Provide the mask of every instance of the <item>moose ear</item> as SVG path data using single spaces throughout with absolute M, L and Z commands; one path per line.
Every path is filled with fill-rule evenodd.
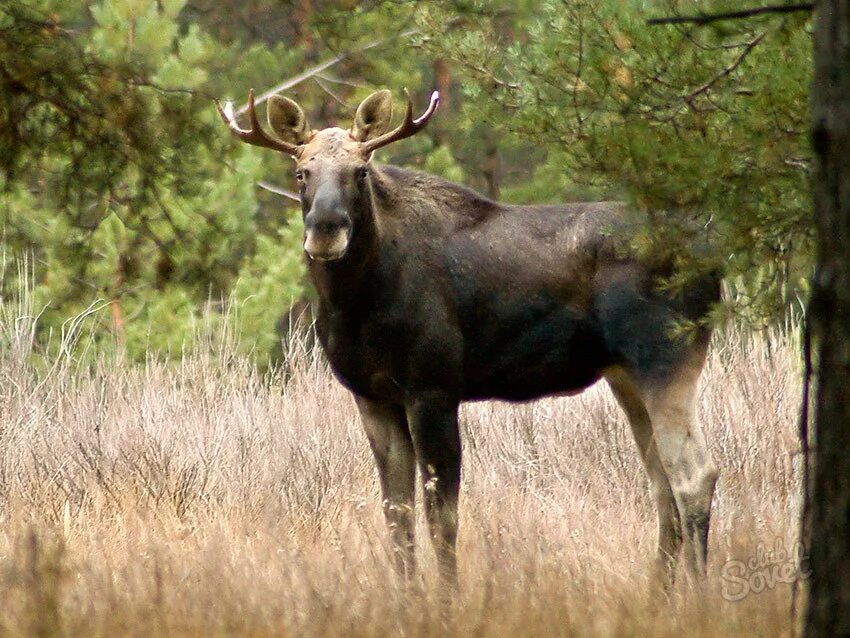
M 311 131 L 303 111 L 299 105 L 289 98 L 278 95 L 274 95 L 269 98 L 267 108 L 269 124 L 273 131 L 281 140 L 293 144 L 301 145 L 308 141 Z
M 392 117 L 393 109 L 392 93 L 388 90 L 382 90 L 374 93 L 364 100 L 357 109 L 351 132 L 352 137 L 358 141 L 363 142 L 381 135 L 389 126 Z

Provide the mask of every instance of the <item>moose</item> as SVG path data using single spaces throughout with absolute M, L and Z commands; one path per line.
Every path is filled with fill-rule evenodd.
M 267 103 L 270 134 L 259 124 L 252 90 L 248 105 L 249 129 L 239 127 L 230 104 L 218 109 L 224 121 L 240 140 L 293 156 L 304 222 L 304 249 L 310 277 L 318 294 L 317 335 L 337 379 L 353 394 L 378 470 L 384 509 L 399 575 L 415 574 L 414 511 L 417 465 L 421 476 L 426 517 L 442 581 L 457 585 L 456 545 L 461 462 L 458 410 L 460 402 L 483 400 L 529 401 L 543 396 L 577 394 L 604 377 L 627 416 L 648 476 L 657 511 L 658 540 L 656 564 L 663 582 L 671 583 L 679 554 L 684 552 L 687 570 L 698 577 L 705 573 L 710 509 L 718 475 L 695 419 L 696 387 L 709 348 L 710 326 L 703 320 L 721 294 L 717 275 L 699 277 L 676 292 L 658 287 L 657 278 L 670 271 L 669 259 L 640 259 L 623 247 L 633 229 L 630 212 L 622 203 L 574 203 L 559 205 L 505 205 L 462 186 L 423 172 L 373 162 L 374 151 L 422 131 L 437 109 L 440 97 L 435 91 L 425 112 L 415 120 L 409 92 L 402 123 L 390 129 L 394 101 L 388 89 L 368 96 L 357 108 L 351 128 L 311 129 L 302 108 L 285 96 L 273 95 Z M 689 331 L 673 330 L 683 320 L 697 327 Z

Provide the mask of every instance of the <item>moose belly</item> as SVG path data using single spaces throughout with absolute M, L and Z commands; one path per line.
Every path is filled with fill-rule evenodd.
M 471 314 L 481 314 L 481 321 L 475 321 L 465 333 L 464 382 L 464 397 L 471 400 L 493 398 L 513 401 L 524 401 L 547 395 L 577 393 L 597 381 L 603 369 L 612 363 L 600 331 L 593 319 L 551 298 L 539 298 L 491 307 L 481 306 Z

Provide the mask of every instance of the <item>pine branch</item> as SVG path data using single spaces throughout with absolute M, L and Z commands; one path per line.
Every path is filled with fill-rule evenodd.
M 711 89 L 717 82 L 726 77 L 735 71 L 749 54 L 764 38 L 767 33 L 762 33 L 748 43 L 742 52 L 730 65 L 725 68 L 717 75 L 709 81 L 686 95 L 682 96 L 684 100 L 689 102 L 701 94 Z
M 782 14 L 805 11 L 810 13 L 814 8 L 814 3 L 804 3 L 798 4 L 760 7 L 732 12 L 712 15 L 692 16 L 676 16 L 647 19 L 647 25 L 678 24 L 692 24 L 700 26 L 717 21 L 747 18 L 765 14 Z

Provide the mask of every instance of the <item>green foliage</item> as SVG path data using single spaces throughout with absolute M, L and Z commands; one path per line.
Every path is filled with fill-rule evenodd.
M 646 18 L 661 14 L 712 12 L 730 8 L 727 2 L 646 3 L 638 1 L 541 1 L 526 17 L 522 38 L 500 26 L 497 13 L 486 11 L 487 3 L 474 3 L 482 12 L 463 29 L 424 39 L 432 54 L 450 57 L 463 71 L 471 118 L 488 121 L 507 134 L 540 143 L 549 152 L 531 182 L 518 192 L 530 195 L 539 181 L 548 197 L 556 174 L 563 174 L 562 189 L 578 184 L 602 196 L 626 196 L 638 207 L 651 213 L 652 225 L 636 243 L 646 251 L 670 250 L 685 233 L 709 239 L 710 249 L 678 254 L 678 276 L 668 283 L 675 285 L 704 268 L 723 267 L 732 280 L 739 309 L 754 317 L 772 316 L 801 293 L 800 285 L 809 271 L 812 235 L 809 190 L 810 151 L 807 133 L 807 92 L 810 81 L 812 53 L 805 15 L 718 23 L 710 29 L 646 26 Z M 443 16 L 456 10 L 455 3 L 442 3 Z M 441 22 L 431 14 L 430 25 Z
M 573 199 L 625 198 L 650 213 L 654 224 L 634 241 L 647 254 L 669 249 L 686 232 L 706 239 L 707 249 L 676 254 L 678 273 L 666 284 L 675 286 L 703 268 L 723 266 L 735 308 L 757 320 L 772 316 L 803 295 L 811 241 L 807 91 L 810 80 L 811 44 L 804 16 L 766 17 L 697 28 L 646 26 L 648 16 L 728 9 L 733 3 L 524 0 L 519 2 L 471 0 L 276 3 L 269 0 L 98 0 L 0 0 L 0 222 L 5 260 L 31 254 L 35 272 L 34 301 L 43 310 L 40 341 L 98 298 L 105 301 L 92 335 L 101 348 L 117 346 L 135 360 L 150 352 L 177 356 L 197 332 L 199 321 L 238 323 L 241 348 L 264 362 L 279 357 L 280 324 L 292 300 L 309 296 L 301 260 L 301 220 L 292 203 L 257 187 L 262 180 L 295 191 L 288 160 L 231 139 L 211 103 L 218 96 L 242 103 L 249 87 L 262 91 L 342 52 L 337 63 L 292 85 L 285 93 L 302 103 L 313 126 L 349 125 L 357 104 L 376 87 L 392 89 L 400 118 L 402 88 L 409 86 L 420 109 L 434 86 L 443 90 L 444 101 L 425 133 L 378 152 L 378 161 L 413 165 L 513 202 L 552 202 Z M 22 283 L 8 267 L 0 294 L 13 297 Z
M 234 301 L 240 329 L 243 333 L 252 335 L 255 340 L 256 350 L 264 356 L 273 356 L 280 353 L 280 333 L 278 325 L 282 317 L 282 311 L 304 295 L 301 249 L 303 228 L 300 215 L 294 215 L 289 224 L 280 230 L 277 237 L 259 236 L 255 253 L 243 266 L 233 292 Z
M 460 183 L 464 181 L 464 173 L 462 168 L 456 161 L 447 147 L 441 146 L 430 153 L 424 163 L 423 168 L 426 171 L 443 177 L 448 180 Z
M 300 293 L 302 270 L 261 261 L 277 257 L 264 247 L 269 238 L 291 232 L 288 218 L 281 222 L 258 215 L 257 184 L 269 170 L 264 152 L 231 141 L 213 108 L 211 96 L 219 91 L 211 79 L 221 59 L 235 63 L 243 54 L 238 48 L 224 49 L 196 24 L 180 25 L 185 2 L 102 1 L 81 9 L 71 2 L 3 5 L 0 10 L 5 37 L 0 39 L 0 89 L 2 203 L 0 213 L 7 256 L 33 253 L 37 265 L 35 299 L 46 308 L 41 327 L 47 333 L 97 299 L 111 300 L 112 322 L 106 316 L 98 323 L 102 345 L 118 340 L 132 358 L 142 359 L 148 350 L 177 356 L 194 331 L 193 322 L 209 299 L 228 298 L 243 268 L 265 269 L 290 278 L 276 311 L 283 314 L 290 298 Z M 266 72 L 281 62 L 262 47 L 245 52 L 245 63 L 253 68 L 264 55 Z M 8 277 L 5 294 L 13 294 L 21 283 Z M 85 21 L 90 16 L 90 27 L 78 29 L 69 26 Z

